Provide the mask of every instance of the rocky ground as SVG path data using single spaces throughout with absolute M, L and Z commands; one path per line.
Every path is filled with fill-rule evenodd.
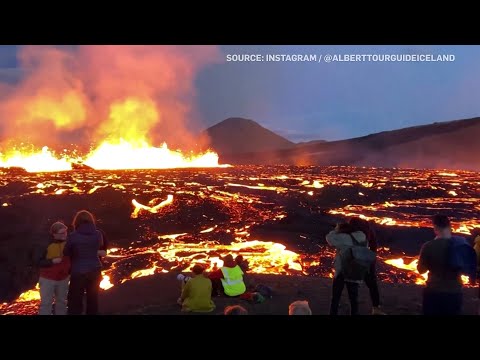
M 67 224 L 71 222 L 76 210 L 85 208 L 94 212 L 100 220 L 100 225 L 107 233 L 112 247 L 128 247 L 133 240 L 137 240 L 144 231 L 145 226 L 167 233 L 191 232 L 194 227 L 207 228 L 209 223 L 201 223 L 204 212 L 215 218 L 215 222 L 224 228 L 228 228 L 231 217 L 225 217 L 226 210 L 213 208 L 211 203 L 200 202 L 189 206 L 179 206 L 169 213 L 138 219 L 130 219 L 131 205 L 128 198 L 109 189 L 105 189 L 88 196 L 71 195 L 66 198 L 49 196 L 32 195 L 18 198 L 12 206 L 0 207 L 0 213 L 4 226 L 0 226 L 0 301 L 12 301 L 21 293 L 35 286 L 38 279 L 38 270 L 34 263 L 34 259 L 49 243 L 48 231 L 50 224 L 59 219 L 64 219 Z M 301 253 L 313 254 L 319 251 L 318 245 L 326 245 L 325 236 L 340 219 L 327 214 L 322 209 L 306 207 L 299 201 L 285 207 L 286 217 L 279 221 L 267 221 L 251 227 L 251 238 L 277 242 L 287 245 L 289 249 Z M 393 254 L 417 255 L 422 243 L 432 237 L 432 229 L 384 226 L 376 226 L 380 246 L 388 247 Z M 224 233 L 207 233 L 220 241 L 224 235 L 226 243 L 232 241 L 232 235 Z
M 39 252 L 43 252 L 49 241 L 48 228 L 54 221 L 63 220 L 69 225 L 77 209 L 87 209 L 95 213 L 100 226 L 108 235 L 111 247 L 126 248 L 155 245 L 160 234 L 188 233 L 191 241 L 214 240 L 223 244 L 232 242 L 236 231 L 245 232 L 244 227 L 249 226 L 250 239 L 255 239 L 280 243 L 303 256 L 318 255 L 322 246 L 326 245 L 325 236 L 343 217 L 328 215 L 328 210 L 354 204 L 368 205 L 372 203 L 381 204 L 386 201 L 436 198 L 435 206 L 429 204 L 392 208 L 382 215 L 424 217 L 448 206 L 444 212 L 461 220 L 474 218 L 476 213 L 476 177 L 468 178 L 459 185 L 445 185 L 443 190 L 438 187 L 446 182 L 425 171 L 388 171 L 368 169 L 273 167 L 240 167 L 231 169 L 166 171 L 77 172 L 19 175 L 5 174 L 0 185 L 0 302 L 12 302 L 23 292 L 33 288 L 38 280 L 38 269 L 34 261 Z M 417 255 L 422 244 L 433 237 L 432 230 L 428 228 L 385 226 L 377 225 L 379 245 L 390 250 L 383 257 L 412 257 Z M 132 218 L 133 198 L 145 204 L 155 198 L 155 204 L 166 199 L 168 194 L 175 194 L 175 202 L 157 213 L 142 212 L 138 218 Z M 398 284 L 416 280 L 405 277 L 405 273 L 385 265 L 378 270 L 381 278 Z M 439 198 L 452 188 L 471 200 L 454 202 L 449 198 Z M 325 277 L 329 274 L 331 262 L 322 261 L 321 269 L 308 269 L 307 273 Z M 376 185 L 366 188 L 358 183 L 347 187 L 340 184 L 354 179 L 367 180 Z M 115 288 L 101 295 L 108 298 L 119 289 L 151 280 L 140 279 Z M 319 179 L 326 184 L 324 188 L 304 187 L 302 179 L 310 183 Z M 267 191 L 257 188 L 260 181 L 266 186 L 281 187 L 283 191 Z M 292 282 L 315 282 L 329 284 L 331 280 L 306 278 Z M 120 270 L 127 276 L 143 267 L 128 267 Z M 183 269 L 188 265 L 173 263 L 167 270 Z M 395 292 L 395 285 L 386 284 L 385 293 Z M 215 230 L 204 234 L 199 232 L 216 225 Z M 231 182 L 238 182 L 251 187 L 232 186 Z M 387 174 L 392 181 L 385 183 L 384 178 Z M 405 188 L 393 188 L 397 184 L 404 184 Z M 422 177 L 429 178 L 427 187 Z M 323 287 L 315 285 L 312 289 Z
M 220 297 L 213 298 L 217 308 L 211 313 L 204 315 L 221 315 L 225 306 L 239 304 L 245 307 L 251 315 L 288 315 L 288 305 L 295 300 L 308 300 L 314 315 L 328 315 L 329 311 L 331 285 L 332 280 L 323 278 L 269 275 L 248 275 L 248 285 L 263 284 L 270 286 L 275 292 L 273 297 L 260 304 L 252 304 L 244 300 L 232 298 Z M 100 306 L 102 314 L 161 315 L 175 315 L 184 314 L 176 303 L 180 290 L 180 285 L 176 278 L 175 274 L 162 274 L 132 280 L 101 293 Z M 389 315 L 416 315 L 421 314 L 422 291 L 423 286 L 404 284 L 398 284 L 380 283 L 381 297 L 384 311 Z M 469 315 L 477 314 L 477 288 L 464 289 L 464 314 Z M 361 285 L 359 301 L 361 315 L 369 315 L 371 311 L 371 305 L 367 287 Z M 345 288 L 338 314 L 345 315 L 349 314 L 349 305 Z

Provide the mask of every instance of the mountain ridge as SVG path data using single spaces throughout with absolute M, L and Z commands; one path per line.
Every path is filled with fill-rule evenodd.
M 221 161 L 232 164 L 246 164 L 271 165 L 275 164 L 292 165 L 344 165 L 390 167 L 443 168 L 455 168 L 467 170 L 480 170 L 479 155 L 470 144 L 476 143 L 480 137 L 480 117 L 466 119 L 454 120 L 384 131 L 354 138 L 327 142 L 314 140 L 309 142 L 296 144 L 284 138 L 287 142 L 280 142 L 283 147 L 275 147 L 275 142 L 270 142 L 268 148 L 246 146 L 240 149 L 226 144 L 222 147 L 215 148 L 215 144 L 222 143 L 220 139 L 216 138 L 217 133 L 205 131 L 213 138 L 212 148 L 219 153 Z M 228 122 L 224 124 L 222 131 L 241 138 L 234 128 L 228 129 L 240 118 L 228 118 Z M 261 136 L 248 136 L 256 141 L 262 143 Z M 261 128 L 275 135 L 273 132 L 257 124 Z M 256 124 L 252 119 L 248 121 Z

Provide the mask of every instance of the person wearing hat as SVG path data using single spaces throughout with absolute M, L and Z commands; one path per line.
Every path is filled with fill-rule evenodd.
M 55 315 L 66 315 L 67 311 L 67 299 L 69 283 L 70 267 L 70 258 L 63 255 L 63 250 L 65 246 L 67 237 L 67 226 L 61 222 L 55 222 L 50 229 L 51 242 L 50 243 L 40 258 L 37 263 L 40 268 L 40 275 L 39 279 L 40 295 L 41 299 L 39 307 L 39 315 L 51 315 L 53 304 Z
M 193 266 L 192 271 L 194 276 L 191 278 L 184 284 L 181 296 L 179 300 L 182 306 L 182 311 L 191 312 L 211 312 L 216 308 L 211 298 L 212 290 L 212 284 L 211 280 L 203 275 L 204 269 L 201 265 L 197 264 Z

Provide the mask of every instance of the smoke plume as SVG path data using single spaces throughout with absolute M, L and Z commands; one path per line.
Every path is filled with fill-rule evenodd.
M 197 139 L 193 136 L 196 131 L 194 80 L 200 68 L 219 60 L 219 49 L 214 46 L 100 46 L 61 47 L 47 46 L 26 46 L 21 48 L 17 56 L 22 75 L 21 81 L 14 85 L 0 83 L 1 94 L 0 101 L 0 141 L 2 145 L 28 143 L 38 146 L 58 147 L 73 144 L 83 147 L 97 144 L 104 140 L 117 141 L 121 139 L 129 141 L 145 141 L 158 146 L 164 141 L 171 145 L 184 148 L 193 148 Z

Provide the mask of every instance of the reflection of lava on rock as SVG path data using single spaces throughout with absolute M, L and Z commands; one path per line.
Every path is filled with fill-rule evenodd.
M 467 234 L 479 223 L 476 216 L 480 207 L 478 174 L 466 172 L 444 173 L 432 171 L 337 167 L 246 167 L 187 170 L 88 171 L 53 173 L 5 173 L 1 180 L 0 203 L 9 205 L 0 207 L 2 217 L 16 223 L 27 217 L 34 223 L 22 225 L 45 230 L 52 221 L 71 215 L 80 208 L 87 208 L 95 213 L 114 246 L 104 260 L 106 266 L 101 287 L 105 290 L 129 280 L 158 273 L 187 271 L 193 262 L 203 264 L 210 270 L 222 265 L 221 257 L 227 254 L 242 255 L 249 263 L 251 272 L 262 273 L 331 277 L 334 252 L 323 243 L 325 233 L 342 217 L 358 215 L 386 226 L 393 225 L 404 228 L 429 227 L 429 216 L 439 212 L 449 215 L 457 232 Z M 378 275 L 380 281 L 423 284 L 427 276 L 416 273 L 415 257 L 384 247 L 379 250 Z M 38 291 L 33 289 L 20 295 L 17 300 L 0 306 L 0 313 L 36 313 L 38 304 Z M 300 222 L 309 218 L 310 225 Z
M 72 170 L 92 171 L 94 170 L 93 168 L 87 165 L 80 162 L 77 163 L 73 162 L 71 164 Z

